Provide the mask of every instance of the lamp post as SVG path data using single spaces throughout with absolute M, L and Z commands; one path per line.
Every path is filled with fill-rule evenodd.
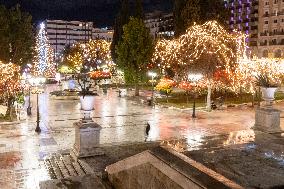
M 27 110 L 27 114 L 28 116 L 32 115 L 31 110 L 31 99 L 30 101 L 31 96 L 30 85 L 28 90 L 29 92 L 29 98 Z
M 157 75 L 157 73 L 153 72 L 149 72 L 148 75 L 151 76 L 151 80 L 152 90 L 152 96 L 151 99 L 152 97 L 152 102 L 154 102 L 154 79 Z
M 36 100 L 37 104 L 36 102 L 37 108 L 37 116 L 36 125 L 35 132 L 40 133 L 41 131 L 41 129 L 39 125 L 40 123 L 40 119 L 39 104 L 39 94 L 43 93 L 43 89 L 40 89 L 39 86 L 45 82 L 45 78 L 35 78 L 31 80 L 32 83 L 35 88 L 32 92 L 34 94 L 36 94 Z
M 200 80 L 203 76 L 200 74 L 189 74 L 188 77 L 188 79 L 194 83 L 194 89 L 196 86 L 196 82 Z M 194 94 L 193 101 L 194 99 L 193 103 L 193 107 L 192 118 L 196 118 L 196 94 L 194 90 Z

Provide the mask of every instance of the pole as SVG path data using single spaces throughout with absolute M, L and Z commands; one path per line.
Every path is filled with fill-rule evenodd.
M 31 104 L 30 106 L 31 102 L 31 99 L 30 101 L 31 96 L 30 85 L 29 87 L 29 101 L 28 102 L 29 104 L 27 108 L 27 114 L 29 117 L 32 113 L 31 112 Z
M 37 123 L 36 127 L 35 132 L 40 133 L 41 131 L 39 124 L 39 120 L 40 122 L 39 117 L 40 119 L 39 112 L 39 95 L 40 94 L 36 93 L 37 97 L 37 119 L 36 123 Z
M 195 98 L 194 96 L 193 109 L 192 118 L 196 118 L 195 109 L 196 109 L 195 102 Z
M 154 76 L 152 76 L 152 83 L 151 81 L 152 85 L 152 101 L 154 97 L 154 83 L 153 85 L 154 80 Z

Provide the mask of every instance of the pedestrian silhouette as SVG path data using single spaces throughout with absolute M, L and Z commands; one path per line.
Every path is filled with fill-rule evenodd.
M 146 132 L 147 137 L 149 134 L 150 129 L 150 125 L 147 121 Z

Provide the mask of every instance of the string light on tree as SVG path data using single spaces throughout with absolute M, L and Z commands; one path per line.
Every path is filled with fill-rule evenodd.
M 110 71 L 114 66 L 114 65 L 111 58 L 110 45 L 111 43 L 101 39 L 96 39 L 98 40 L 91 40 L 86 43 L 78 43 L 71 47 L 71 48 L 70 52 L 65 55 L 65 63 L 69 68 L 74 70 L 74 72 L 79 72 L 83 65 L 88 67 L 91 70 L 97 70 L 106 65 L 109 69 Z
M 53 51 L 49 44 L 48 37 L 47 39 L 45 25 L 46 24 L 42 23 L 41 22 L 40 27 L 36 40 L 36 46 L 35 51 L 36 49 L 36 55 L 34 58 L 34 64 L 33 73 L 35 76 L 39 76 L 54 77 L 56 73 L 56 66 L 53 60 Z

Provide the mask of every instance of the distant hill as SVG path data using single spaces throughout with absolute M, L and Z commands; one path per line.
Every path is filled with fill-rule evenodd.
M 13 6 L 17 3 L 21 5 L 22 9 L 32 14 L 34 22 L 37 23 L 47 18 L 52 19 L 74 20 L 78 20 L 93 21 L 96 27 L 112 26 L 114 22 L 115 17 L 118 12 L 120 5 L 120 0 L 0 0 L 0 3 L 5 5 L 9 7 Z M 172 0 L 143 0 L 144 12 L 150 12 L 156 10 L 160 10 L 166 12 L 172 12 Z M 133 7 L 135 0 L 130 0 L 130 6 Z M 130 9 L 133 10 L 133 8 Z

